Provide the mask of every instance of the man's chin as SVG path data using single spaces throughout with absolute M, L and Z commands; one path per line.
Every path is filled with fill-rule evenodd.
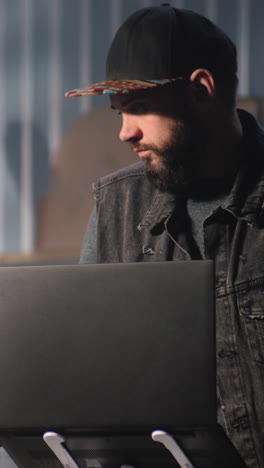
M 179 169 L 177 172 L 167 169 L 169 168 L 164 168 L 161 170 L 155 170 L 154 165 L 146 163 L 144 169 L 145 175 L 152 185 L 159 190 L 163 192 L 172 193 L 186 193 L 190 185 L 183 173 L 184 171 Z

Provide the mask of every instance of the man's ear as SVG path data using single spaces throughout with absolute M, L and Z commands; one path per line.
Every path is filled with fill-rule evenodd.
M 192 74 L 190 77 L 190 81 L 195 94 L 195 96 L 198 101 L 205 100 L 211 97 L 215 96 L 215 82 L 211 72 L 205 69 L 196 69 Z

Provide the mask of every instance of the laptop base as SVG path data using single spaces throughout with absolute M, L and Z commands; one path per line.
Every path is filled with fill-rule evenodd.
M 183 458 L 179 457 L 177 462 L 175 458 L 175 453 L 164 446 L 164 440 L 157 444 L 153 435 L 149 434 L 104 434 L 92 435 L 83 433 L 70 434 L 64 433 L 62 437 L 64 440 L 63 445 L 78 468 L 120 468 L 125 466 L 135 468 L 221 468 L 246 468 L 245 464 L 236 450 L 220 426 L 207 428 L 196 428 L 192 430 L 184 430 L 175 432 L 157 431 L 163 434 L 163 438 L 175 439 L 177 447 L 181 449 L 181 455 L 186 457 L 186 465 L 177 463 L 182 463 Z M 43 439 L 43 434 L 35 435 L 9 434 L 11 435 L 0 435 L 0 441 L 7 452 L 19 468 L 61 468 L 63 465 Z M 77 468 L 71 465 L 68 458 L 67 468 Z

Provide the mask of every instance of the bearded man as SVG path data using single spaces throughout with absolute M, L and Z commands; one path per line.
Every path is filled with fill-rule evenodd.
M 263 229 L 264 221 L 264 181 L 263 177 L 264 135 L 253 116 L 235 107 L 237 80 L 236 48 L 227 35 L 207 19 L 193 12 L 179 9 L 164 4 L 159 7 L 144 8 L 131 15 L 118 30 L 109 50 L 106 67 L 106 81 L 67 93 L 68 96 L 109 93 L 113 111 L 121 114 L 122 121 L 119 137 L 139 155 L 140 162 L 100 179 L 95 185 L 96 208 L 89 221 L 81 252 L 81 263 L 174 261 L 196 259 L 214 259 L 216 275 L 217 372 L 219 399 L 219 419 L 249 468 L 264 468 L 264 273 Z

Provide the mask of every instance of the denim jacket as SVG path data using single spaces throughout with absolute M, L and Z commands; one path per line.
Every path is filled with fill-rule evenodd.
M 218 386 L 228 434 L 250 468 L 264 468 L 264 174 L 264 134 L 252 116 L 241 110 L 239 114 L 242 123 L 247 157 L 236 178 L 232 190 L 224 202 L 205 219 L 204 226 L 205 257 L 215 261 L 216 271 L 216 318 L 217 340 L 217 372 Z M 145 178 L 142 164 L 138 163 L 99 180 L 95 186 L 98 222 L 97 233 L 97 262 L 139 262 L 188 260 L 199 257 L 184 229 L 185 216 L 181 201 L 172 195 L 158 191 Z

